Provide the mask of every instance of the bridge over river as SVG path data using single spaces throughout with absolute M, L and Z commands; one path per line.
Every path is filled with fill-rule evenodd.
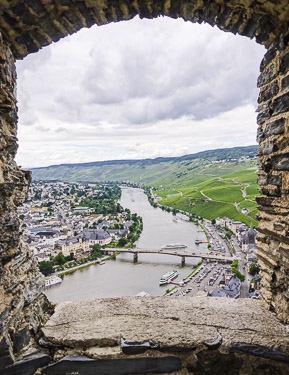
M 207 253 L 198 253 L 181 250 L 176 249 L 172 250 L 165 250 L 167 249 L 160 250 L 140 248 L 106 248 L 107 251 L 113 253 L 132 253 L 134 256 L 134 261 L 138 260 L 138 253 L 144 253 L 163 254 L 176 256 L 181 257 L 181 261 L 183 266 L 185 263 L 185 257 L 194 258 L 200 258 L 204 259 L 222 261 L 231 262 L 239 258 L 211 254 Z

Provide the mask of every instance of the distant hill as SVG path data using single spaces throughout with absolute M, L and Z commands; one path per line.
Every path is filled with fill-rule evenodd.
M 145 182 L 154 185 L 166 184 L 171 186 L 180 184 L 189 185 L 194 181 L 194 183 L 204 181 L 208 176 L 219 175 L 218 171 L 228 173 L 245 168 L 236 160 L 246 156 L 251 160 L 256 154 L 257 150 L 257 146 L 249 146 L 210 150 L 179 157 L 161 157 L 153 159 L 131 160 L 115 160 L 85 163 L 52 165 L 53 166 L 32 169 L 32 176 L 34 180 L 59 180 L 71 182 L 76 182 L 80 181 L 87 182 L 110 181 L 116 181 L 129 180 L 135 182 Z M 228 162 L 218 163 L 218 168 L 213 162 L 226 160 Z M 246 160 L 246 163 L 251 163 L 255 164 L 255 161 Z

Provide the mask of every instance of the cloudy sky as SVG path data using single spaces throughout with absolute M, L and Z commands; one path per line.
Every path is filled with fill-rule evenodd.
M 222 32 L 208 25 L 186 23 L 180 19 L 161 18 L 153 20 L 135 20 L 85 29 L 17 62 L 18 82 L 19 130 L 18 136 L 20 145 L 17 157 L 18 163 L 24 167 L 35 167 L 56 164 L 104 160 L 152 158 L 160 156 L 177 156 L 209 149 L 256 144 L 256 105 L 257 95 L 256 82 L 260 63 L 265 49 L 249 39 Z

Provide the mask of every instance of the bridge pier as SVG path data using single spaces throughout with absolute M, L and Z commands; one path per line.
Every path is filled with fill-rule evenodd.
M 138 262 L 138 253 L 136 252 L 134 252 L 133 258 L 133 262 L 136 263 Z
M 182 267 L 185 266 L 185 256 L 182 256 L 181 259 L 181 265 Z

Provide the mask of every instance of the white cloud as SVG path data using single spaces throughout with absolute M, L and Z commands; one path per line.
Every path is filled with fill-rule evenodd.
M 222 32 L 207 25 L 197 25 L 167 18 L 152 20 L 140 20 L 136 18 L 132 21 L 91 28 L 64 39 L 17 63 L 18 74 L 19 136 L 20 146 L 17 158 L 20 164 L 30 167 L 69 162 L 78 162 L 125 158 L 135 158 L 180 155 L 212 148 L 254 144 L 256 131 L 254 110 L 257 94 L 256 83 L 259 65 L 264 49 L 248 39 Z

